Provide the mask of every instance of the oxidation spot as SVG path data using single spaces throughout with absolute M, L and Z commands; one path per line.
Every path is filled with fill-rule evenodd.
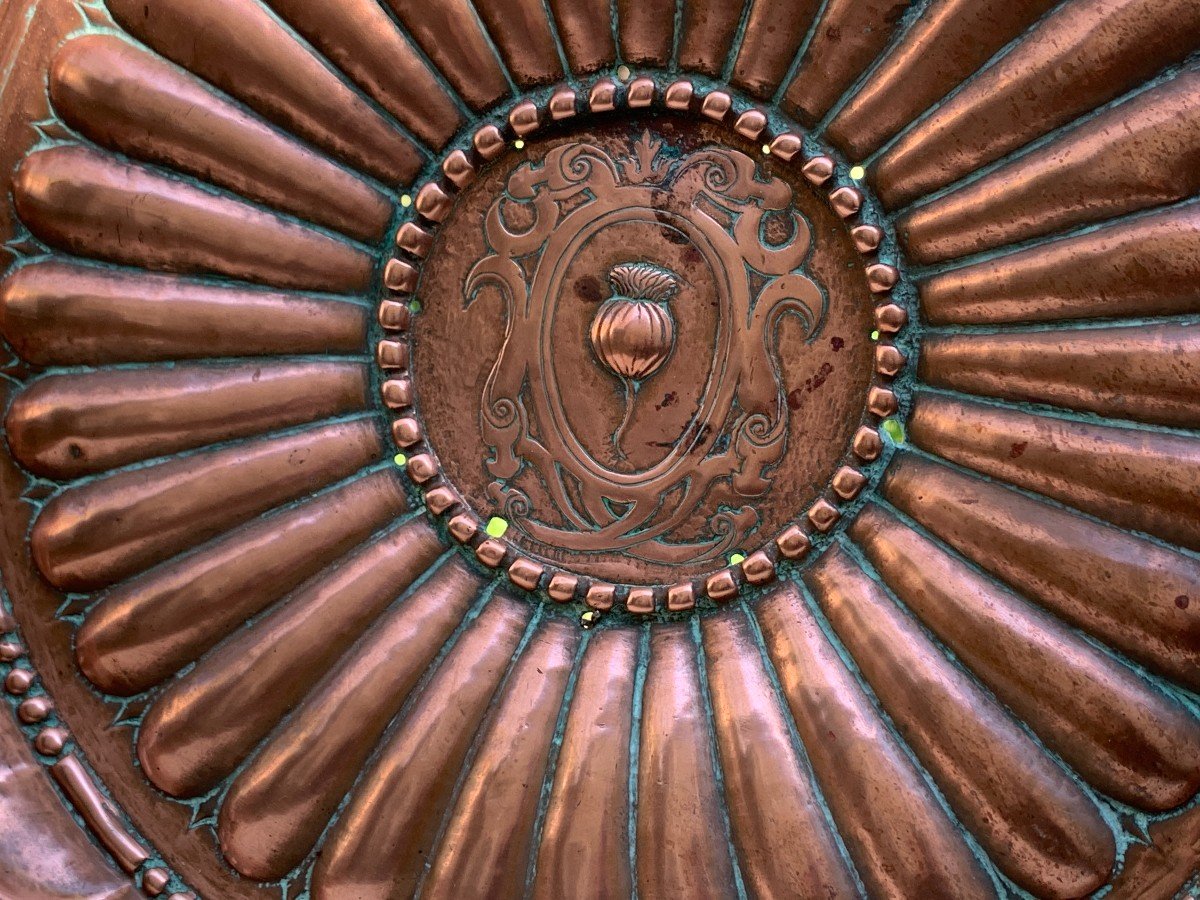
M 844 348 L 845 342 L 843 338 L 838 336 L 831 337 L 831 347 L 834 352 L 839 352 Z
M 1009 454 L 1009 458 L 1016 459 L 1023 455 L 1028 446 L 1028 441 L 1023 442 L 1014 442 L 1011 446 Z
M 788 407 L 792 410 L 798 410 L 802 404 L 803 400 L 803 392 L 801 389 L 797 388 L 788 393 L 787 398 Z
M 84 452 L 81 446 L 76 443 L 70 443 L 68 447 L 68 452 L 73 459 L 80 459 L 84 457 Z
M 1184 595 L 1180 594 L 1175 599 L 1175 604 L 1179 609 L 1183 610 L 1188 608 L 1190 603 L 1190 599 L 1188 595 Z
M 585 302 L 594 303 L 600 303 L 605 297 L 604 288 L 599 278 L 594 275 L 584 275 L 576 280 L 575 285 L 576 294 Z
M 655 406 L 656 412 L 675 404 L 678 400 L 678 394 L 674 391 L 670 391 L 663 395 L 662 401 Z

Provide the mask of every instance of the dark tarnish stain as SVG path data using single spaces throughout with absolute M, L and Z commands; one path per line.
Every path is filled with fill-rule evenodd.
M 838 336 L 833 336 L 830 341 L 833 352 L 839 352 L 845 347 L 845 342 L 843 338 Z
M 678 399 L 677 393 L 673 391 L 668 391 L 663 397 L 661 403 L 655 405 L 656 412 L 675 404 Z
M 806 379 L 803 388 L 793 389 L 787 396 L 787 402 L 790 409 L 795 410 L 801 406 L 805 393 L 812 393 L 823 385 L 833 371 L 833 366 L 827 362 L 822 364 L 816 375 Z
M 586 275 L 577 279 L 574 286 L 577 295 L 586 302 L 597 303 L 604 299 L 604 288 L 599 278 L 593 275 Z
M 1009 456 L 1012 459 L 1016 459 L 1023 455 L 1028 446 L 1028 441 L 1024 442 L 1014 442 L 1011 446 Z
M 1175 599 L 1175 604 L 1179 609 L 1184 610 L 1188 608 L 1190 603 L 1190 599 L 1188 595 L 1184 595 L 1180 594 Z

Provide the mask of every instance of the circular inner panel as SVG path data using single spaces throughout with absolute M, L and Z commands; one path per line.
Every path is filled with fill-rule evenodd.
M 825 491 L 863 417 L 872 374 L 872 304 L 861 261 L 844 224 L 805 179 L 719 126 L 662 117 L 632 117 L 599 127 L 552 133 L 498 159 L 459 197 L 423 269 L 414 335 L 414 385 L 426 432 L 447 477 L 483 520 L 496 515 L 509 522 L 506 537 L 526 553 L 584 575 L 633 584 L 669 583 L 719 569 L 732 553 L 753 551 L 798 517 Z

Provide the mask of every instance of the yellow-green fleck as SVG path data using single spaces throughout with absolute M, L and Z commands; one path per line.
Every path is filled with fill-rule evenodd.
M 855 166 L 850 169 L 850 177 L 852 180 L 859 181 L 865 177 L 865 168 L 861 166 Z
M 410 311 L 414 313 L 419 313 L 421 310 L 421 304 L 419 300 L 413 299 L 415 300 L 410 301 L 409 306 Z
M 406 208 L 410 207 L 412 203 L 412 199 L 410 195 L 406 194 L 401 196 L 400 201 L 402 207 Z
M 905 441 L 905 431 L 902 423 L 895 419 L 887 419 L 882 423 L 882 427 L 892 441 L 897 444 L 903 444 Z
M 745 555 L 739 552 L 734 552 L 729 557 L 729 561 L 730 565 L 739 565 L 746 560 Z
M 394 456 L 393 460 L 396 465 L 401 467 L 405 466 L 407 462 L 407 458 L 406 454 L 402 453 L 398 453 Z
M 880 337 L 880 332 L 877 330 L 873 330 L 870 335 L 871 341 L 878 341 Z
M 486 532 L 490 537 L 497 538 L 503 537 L 507 530 L 509 523 L 504 518 L 498 517 L 492 517 L 488 522 L 486 526 Z

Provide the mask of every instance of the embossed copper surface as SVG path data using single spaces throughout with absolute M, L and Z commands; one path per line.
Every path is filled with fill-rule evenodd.
M 411 897 L 1187 897 L 1200 867 L 1200 413 L 1196 399 L 1200 6 L 1180 0 L 802 0 L 12 0 L 0 8 L 0 267 L 4 437 L 0 455 L 0 677 L 1 897 L 337 900 Z

